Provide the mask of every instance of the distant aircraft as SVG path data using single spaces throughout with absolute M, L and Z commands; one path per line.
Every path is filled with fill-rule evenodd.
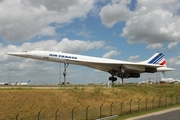
M 71 64 L 72 64 L 84 66 L 96 69 L 107 72 L 111 74 L 111 77 L 109 77 L 109 80 L 113 82 L 112 83 L 117 80 L 117 76 L 118 77 L 122 79 L 122 85 L 123 83 L 123 78 L 138 78 L 140 77 L 140 73 L 145 73 L 143 72 L 149 73 L 153 73 L 158 71 L 162 72 L 175 70 L 172 68 L 167 68 L 166 65 L 166 61 L 164 56 L 163 53 L 155 53 L 152 57 L 147 60 L 140 62 L 135 62 L 137 63 L 132 62 L 117 60 L 109 59 L 94 57 L 87 56 L 74 54 L 64 53 L 60 52 L 44 51 L 26 51 L 22 52 L 10 52 L 7 54 L 20 57 L 30 58 L 34 59 L 43 60 L 47 61 L 64 63 L 64 77 L 66 74 L 66 69 L 70 63 Z
M 149 76 L 148 81 L 142 81 L 137 84 L 153 84 L 154 83 Z
M 1 82 L 0 85 L 8 85 L 8 82 Z
M 177 80 L 173 79 L 175 78 L 164 78 L 162 74 L 161 73 L 161 77 L 162 77 L 160 81 L 161 84 L 167 84 L 165 83 L 174 84 L 179 84 L 180 82 L 180 80 L 175 79 Z
M 26 83 L 17 83 L 17 85 L 29 85 L 30 81 L 29 79 Z

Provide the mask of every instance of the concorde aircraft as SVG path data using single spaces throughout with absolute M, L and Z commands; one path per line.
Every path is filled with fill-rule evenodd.
M 147 60 L 139 62 L 132 62 L 117 60 L 102 58 L 88 56 L 73 54 L 59 52 L 47 51 L 26 51 L 22 52 L 10 52 L 7 54 L 20 57 L 30 58 L 34 59 L 43 60 L 47 61 L 64 63 L 64 77 L 66 74 L 66 68 L 67 68 L 69 64 L 73 64 L 78 65 L 89 67 L 95 69 L 96 69 L 107 72 L 111 74 L 111 77 L 109 77 L 109 80 L 113 82 L 112 83 L 117 80 L 117 76 L 118 77 L 122 79 L 122 85 L 123 83 L 123 78 L 138 78 L 140 77 L 140 73 L 147 73 L 162 72 L 171 71 L 175 70 L 172 68 L 168 68 L 166 65 L 166 61 L 163 53 L 156 53 L 151 57 Z

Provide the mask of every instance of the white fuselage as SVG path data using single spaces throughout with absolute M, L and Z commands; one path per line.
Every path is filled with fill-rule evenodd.
M 93 63 L 97 66 L 99 65 L 97 64 L 107 64 L 107 67 L 109 67 L 109 64 L 113 64 L 112 67 L 115 65 L 124 64 L 126 64 L 127 69 L 130 69 L 134 70 L 143 71 L 145 70 L 145 68 L 141 66 L 137 66 L 136 63 L 129 62 L 125 61 L 117 60 L 102 58 L 88 56 L 72 54 L 59 52 L 43 51 L 32 51 L 28 52 L 23 52 L 19 54 L 19 52 L 14 56 L 18 56 L 23 57 L 36 59 L 48 61 L 57 62 L 73 64 L 79 65 L 86 66 L 94 68 Z M 144 64 L 143 62 L 142 64 Z
M 108 72 L 114 76 L 119 76 L 119 78 L 122 74 L 126 75 L 125 78 L 134 77 L 136 78 L 140 76 L 140 73 L 145 72 L 149 73 L 153 73 L 159 71 L 170 71 L 175 69 L 169 68 L 168 68 L 164 65 L 157 64 L 153 64 L 154 62 L 158 62 L 160 58 L 159 59 L 158 55 L 165 56 L 161 53 L 158 53 L 154 54 L 151 58 L 145 61 L 139 62 L 135 62 L 137 63 L 132 62 L 117 60 L 102 58 L 88 56 L 73 54 L 59 52 L 47 51 L 26 51 L 24 52 L 19 52 L 7 53 L 10 55 L 22 57 L 35 59 L 49 61 L 53 62 L 57 62 L 69 64 L 74 64 L 89 67 L 95 69 L 101 70 L 107 72 Z

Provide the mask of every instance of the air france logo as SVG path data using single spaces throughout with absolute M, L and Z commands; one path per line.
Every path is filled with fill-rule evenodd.
M 57 54 L 49 54 L 49 56 L 53 56 L 57 57 Z
M 60 55 L 54 54 L 49 54 L 49 56 L 57 57 L 64 58 L 73 59 L 77 59 L 77 57 L 73 56 Z

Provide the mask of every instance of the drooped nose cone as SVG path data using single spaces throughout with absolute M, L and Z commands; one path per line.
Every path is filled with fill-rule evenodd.
M 32 53 L 27 51 L 23 52 L 8 52 L 8 55 L 10 55 L 22 57 L 32 56 Z

